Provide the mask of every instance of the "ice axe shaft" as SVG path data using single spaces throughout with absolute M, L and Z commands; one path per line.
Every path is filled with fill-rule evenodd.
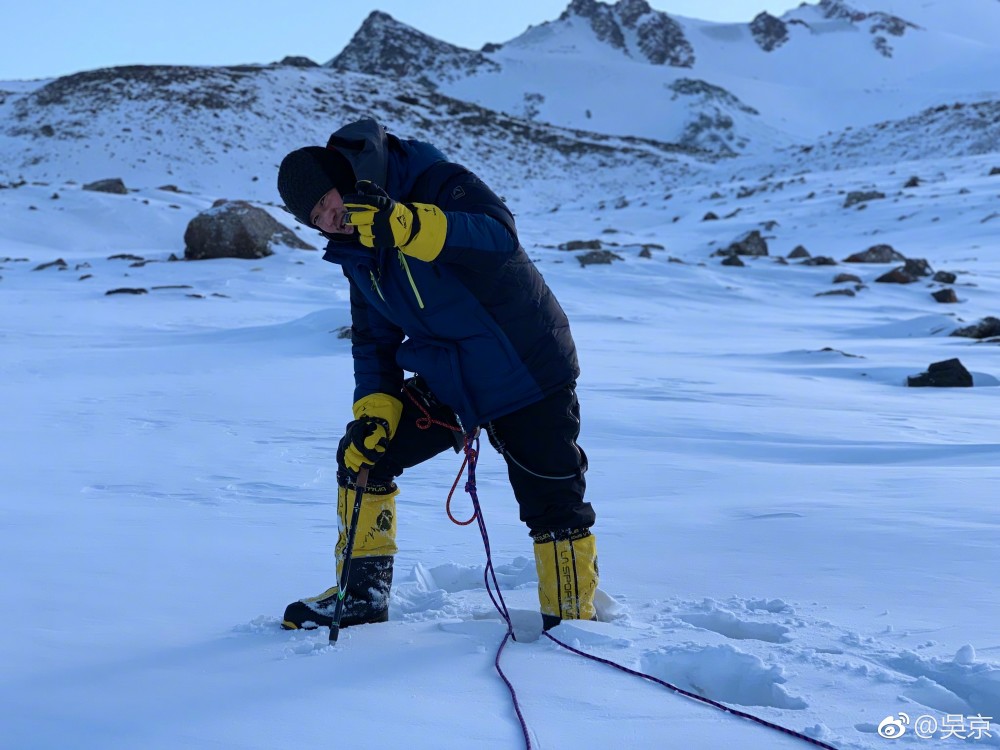
M 345 599 L 349 578 L 354 546 L 362 503 L 363 497 L 368 482 L 369 467 L 363 465 L 358 472 L 355 484 L 356 488 L 355 499 L 351 517 L 347 532 L 347 542 L 342 563 L 340 579 L 339 578 L 337 600 L 329 633 L 329 642 L 334 643 L 338 640 Z

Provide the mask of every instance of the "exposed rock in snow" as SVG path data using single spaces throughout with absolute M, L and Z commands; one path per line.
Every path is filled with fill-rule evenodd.
M 750 24 L 750 30 L 755 41 L 765 52 L 769 52 L 779 47 L 787 41 L 789 37 L 787 24 L 780 19 L 773 16 L 765 11 L 757 15 Z
M 880 11 L 868 12 L 857 9 L 842 0 L 820 0 L 816 9 L 823 18 L 834 20 L 843 20 L 866 30 L 873 35 L 873 45 L 878 52 L 886 57 L 892 57 L 894 50 L 886 36 L 902 37 L 908 30 L 917 30 L 921 27 L 902 18 Z
M 433 69 L 438 77 L 445 78 L 467 74 L 481 68 L 495 68 L 496 64 L 481 52 L 469 50 L 441 41 L 396 20 L 386 13 L 374 11 L 366 19 L 345 48 L 326 65 L 335 69 L 404 78 L 422 78 L 427 71 Z
M 645 0 L 621 0 L 613 6 L 593 0 L 573 0 L 560 17 L 561 22 L 575 16 L 586 20 L 599 40 L 631 55 L 626 38 L 626 29 L 635 34 L 638 47 L 636 51 L 653 64 L 677 67 L 693 67 L 695 60 L 694 49 L 685 36 L 683 28 L 666 13 L 653 10 Z
M 184 234 L 185 258 L 191 260 L 218 258 L 232 258 L 255 259 L 273 255 L 271 244 L 276 243 L 299 249 L 316 249 L 302 241 L 290 230 L 279 223 L 265 211 L 244 201 L 220 201 L 216 206 L 197 215 L 189 224 Z
M 623 33 L 615 16 L 614 9 L 610 6 L 597 0 L 573 0 L 561 15 L 559 20 L 565 20 L 574 16 L 587 20 L 598 39 L 617 49 L 625 50 L 626 46 Z
M 685 98 L 690 117 L 678 142 L 682 145 L 714 152 L 733 153 L 747 146 L 747 138 L 737 130 L 735 117 L 748 115 L 757 116 L 758 112 L 721 87 L 696 79 L 680 78 L 667 87 L 674 93 L 673 99 Z

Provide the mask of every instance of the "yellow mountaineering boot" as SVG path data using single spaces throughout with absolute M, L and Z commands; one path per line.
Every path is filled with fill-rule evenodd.
M 384 486 L 375 486 L 370 482 L 363 496 L 340 627 L 387 621 L 393 570 L 393 557 L 397 551 L 396 542 L 395 499 L 399 492 L 394 482 Z M 286 629 L 311 629 L 331 625 L 339 588 L 335 585 L 321 594 L 291 603 L 285 610 L 282 627 Z M 339 582 L 347 540 L 347 529 L 354 504 L 355 489 L 352 483 L 338 489 L 338 514 L 340 530 L 336 547 L 337 577 Z
M 595 538 L 589 529 L 573 529 L 553 532 L 542 532 L 533 535 L 535 560 L 539 581 L 539 597 L 544 629 L 549 630 L 564 619 L 596 620 L 594 600 L 599 578 Z

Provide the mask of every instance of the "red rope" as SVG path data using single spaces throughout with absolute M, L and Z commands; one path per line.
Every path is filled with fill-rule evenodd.
M 474 457 L 476 454 L 474 450 L 470 446 L 467 450 L 466 456 L 446 500 L 446 512 L 450 520 L 457 525 L 462 526 L 470 525 L 478 518 L 478 511 L 474 509 L 473 515 L 468 520 L 464 521 L 459 520 L 452 514 L 451 507 L 451 502 L 458 484 L 469 461 L 469 453 L 471 452 Z
M 454 516 L 451 510 L 451 503 L 454 493 L 471 456 L 474 462 L 478 454 L 467 441 L 465 453 L 465 458 L 446 500 L 446 513 L 449 519 L 457 525 L 462 526 L 470 525 L 476 520 L 478 513 L 475 508 L 472 516 L 467 521 L 461 521 Z M 405 385 L 403 389 L 414 405 L 424 414 L 415 421 L 417 428 L 425 431 L 435 425 L 457 432 L 462 432 L 461 428 L 439 420 L 434 419 L 426 408 Z

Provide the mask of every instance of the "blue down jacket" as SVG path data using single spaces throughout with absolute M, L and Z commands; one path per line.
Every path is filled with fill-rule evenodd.
M 323 259 L 340 265 L 350 284 L 356 400 L 373 393 L 399 394 L 406 370 L 421 375 L 440 401 L 454 409 L 466 431 L 526 406 L 575 381 L 579 374 L 576 350 L 565 313 L 517 239 L 513 217 L 501 199 L 468 169 L 448 161 L 434 145 L 390 136 L 375 120 L 366 119 L 348 125 L 333 133 L 326 147 L 336 149 L 350 161 L 357 178 L 374 181 L 397 201 L 435 204 L 447 214 L 447 239 L 440 255 L 431 263 L 403 255 L 398 250 L 374 251 L 361 245 L 354 235 L 332 235 Z

